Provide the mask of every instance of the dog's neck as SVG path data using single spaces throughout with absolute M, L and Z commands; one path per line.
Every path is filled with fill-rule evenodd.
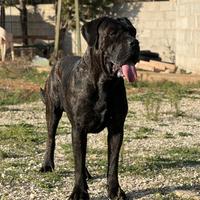
M 112 77 L 110 73 L 106 67 L 106 65 L 104 59 L 104 52 L 103 52 L 92 47 L 88 47 L 82 58 L 83 63 L 85 64 L 87 68 L 95 79 L 95 81 L 97 81 L 103 77 L 104 80 L 109 79 L 109 81 Z

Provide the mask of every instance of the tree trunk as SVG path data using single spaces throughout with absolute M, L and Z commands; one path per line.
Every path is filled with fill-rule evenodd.
M 5 30 L 5 13 L 4 0 L 0 0 L 0 26 L 4 28 Z
M 81 55 L 81 42 L 80 29 L 80 25 L 79 10 L 79 0 L 75 0 L 75 12 L 76 26 L 76 34 L 77 48 L 77 53 L 80 57 Z
M 21 24 L 22 36 L 22 41 L 23 45 L 28 45 L 28 20 L 27 13 L 26 2 L 27 4 L 26 0 L 19 0 L 20 9 L 19 7 L 20 13 L 20 20 Z
M 58 0 L 56 6 L 56 19 L 55 34 L 55 38 L 54 49 L 55 55 L 57 58 L 58 54 L 59 46 L 60 30 L 61 13 L 62 0 Z

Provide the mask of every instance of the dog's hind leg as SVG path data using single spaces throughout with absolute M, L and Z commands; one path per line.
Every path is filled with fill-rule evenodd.
M 51 100 L 50 100 L 46 102 L 46 117 L 48 133 L 48 137 L 46 145 L 46 151 L 44 159 L 42 166 L 40 170 L 41 172 L 45 172 L 52 171 L 54 168 L 54 159 L 55 141 L 55 137 L 58 124 L 63 112 L 60 108 L 55 106 L 52 102 Z

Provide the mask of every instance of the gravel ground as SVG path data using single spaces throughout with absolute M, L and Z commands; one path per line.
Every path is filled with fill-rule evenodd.
M 184 161 L 184 156 L 179 152 L 175 152 L 173 156 L 167 161 L 172 162 L 171 166 L 166 160 L 164 165 L 158 165 L 159 159 L 163 154 L 164 158 L 169 158 L 169 153 L 171 149 L 199 149 L 200 153 L 200 95 L 197 94 L 181 100 L 181 110 L 184 114 L 174 118 L 173 111 L 168 102 L 163 102 L 161 108 L 161 113 L 158 121 L 150 121 L 145 118 L 145 109 L 143 105 L 140 101 L 133 101 L 129 102 L 129 114 L 126 121 L 124 143 L 122 150 L 123 155 L 120 159 L 120 182 L 129 199 L 147 200 L 152 199 L 178 199 L 178 195 L 183 199 L 200 199 L 200 157 L 194 160 L 188 160 Z M 73 186 L 73 166 L 69 158 L 71 153 L 66 154 L 62 146 L 71 143 L 70 128 L 66 115 L 64 115 L 60 124 L 60 131 L 66 130 L 67 134 L 60 133 L 57 137 L 57 145 L 55 162 L 56 168 L 54 175 L 59 177 L 58 182 L 48 174 L 48 177 L 38 172 L 44 155 L 45 143 L 39 144 L 38 151 L 28 156 L 24 156 L 15 158 L 6 158 L 0 164 L 21 162 L 26 164 L 20 168 L 14 169 L 14 165 L 8 168 L 1 167 L 0 180 L 0 199 L 11 199 L 15 200 L 20 199 L 50 199 L 48 200 L 65 199 L 68 197 Z M 106 162 L 102 162 L 96 166 L 95 163 L 106 159 L 106 130 L 102 133 L 95 135 L 89 135 L 88 144 L 88 151 L 97 151 L 88 155 L 88 168 L 94 178 L 88 182 L 90 197 L 94 200 L 102 200 L 106 199 L 106 178 L 105 174 L 106 168 Z M 45 132 L 45 124 L 44 105 L 40 102 L 28 104 L 7 106 L 0 110 L 0 127 L 1 129 L 9 125 L 25 123 L 34 125 L 37 131 L 41 131 Z M 6 182 L 7 171 L 16 170 L 18 179 Z M 44 184 L 45 180 L 53 181 L 51 188 L 42 187 L 42 183 Z M 137 138 L 135 134 L 143 129 L 146 137 Z M 9 151 L 11 145 L 3 145 L 1 142 L 0 149 L 4 151 Z M 177 160 L 183 164 L 172 164 Z M 98 166 L 102 163 L 102 169 Z M 148 157 L 149 163 L 145 161 Z M 134 169 L 135 165 L 139 169 Z M 153 170 L 149 168 L 153 166 Z M 40 184 L 37 183 L 40 179 Z M 184 162 L 181 162 L 182 158 Z

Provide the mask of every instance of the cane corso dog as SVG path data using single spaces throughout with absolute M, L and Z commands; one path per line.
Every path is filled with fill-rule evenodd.
M 119 153 L 123 138 L 123 131 L 124 123 L 127 113 L 128 108 L 123 76 L 130 82 L 136 81 L 136 74 L 135 65 L 138 61 L 139 55 L 139 43 L 136 37 L 136 30 L 127 18 L 119 18 L 115 19 L 107 17 L 103 17 L 87 23 L 82 27 L 82 34 L 84 38 L 88 43 L 88 47 L 83 57 L 77 60 L 77 57 L 71 58 L 65 57 L 59 60 L 53 68 L 46 82 L 45 89 L 41 90 L 46 108 L 46 116 L 48 131 L 48 137 L 45 158 L 41 170 L 43 172 L 52 171 L 54 168 L 55 137 L 57 126 L 64 110 L 65 111 L 71 123 L 72 129 L 72 139 L 75 167 L 75 183 L 74 188 L 69 198 L 71 200 L 89 200 L 87 180 L 88 173 L 86 165 L 87 133 L 98 133 L 107 127 L 108 132 L 108 159 L 107 182 L 108 198 L 114 200 L 124 200 L 126 197 L 118 182 L 118 167 Z

